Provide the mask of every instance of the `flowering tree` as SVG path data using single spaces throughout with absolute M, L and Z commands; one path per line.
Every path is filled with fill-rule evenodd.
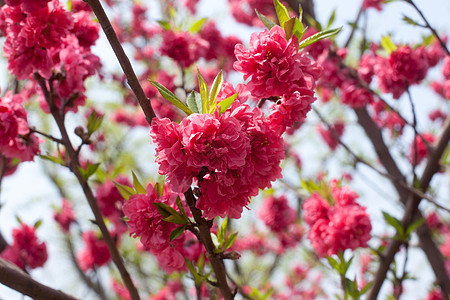
M 160 1 L 157 18 L 149 13 L 156 8 L 140 2 L 105 1 L 104 8 L 98 0 L 72 0 L 62 4 L 59 0 L 7 0 L 1 3 L 0 24 L 10 81 L 0 100 L 0 180 L 10 176 L 28 160 L 41 164 L 45 174 L 59 193 L 58 206 L 53 208 L 65 254 L 81 282 L 98 299 L 299 299 L 334 298 L 343 299 L 377 299 L 383 283 L 388 296 L 398 300 L 417 278 L 427 276 L 411 268 L 411 257 L 419 248 L 433 273 L 433 282 L 420 285 L 429 299 L 447 299 L 450 294 L 450 236 L 448 198 L 450 121 L 447 102 L 450 97 L 450 57 L 445 33 L 438 33 L 412 0 L 398 1 L 416 10 L 417 20 L 404 15 L 404 22 L 428 32 L 420 44 L 401 43 L 386 35 L 370 42 L 366 36 L 368 11 L 384 9 L 388 1 L 363 1 L 348 38 L 342 45 L 336 39 L 341 27 L 332 30 L 335 12 L 324 26 L 316 19 L 313 1 L 278 1 L 228 0 L 233 19 L 254 29 L 248 41 L 221 33 L 213 19 L 198 18 L 196 1 Z M 0 283 L 35 299 L 74 299 L 77 294 L 56 285 L 41 284 L 31 271 L 48 263 L 47 245 L 53 242 L 40 233 L 40 224 L 52 220 L 22 220 L 17 212 L 17 225 L 9 239 L 0 235 Z M 108 72 L 104 61 L 93 50 L 102 29 L 122 69 Z M 427 116 L 415 95 L 417 85 L 435 91 L 433 109 Z M 302 147 L 313 145 L 324 157 L 312 153 L 307 161 Z M 378 197 L 397 204 L 397 211 L 379 204 Z M 374 191 L 363 191 L 357 186 L 361 179 Z M 123 45 L 134 55 L 132 63 L 126 54 Z M 439 76 L 428 76 L 431 68 Z

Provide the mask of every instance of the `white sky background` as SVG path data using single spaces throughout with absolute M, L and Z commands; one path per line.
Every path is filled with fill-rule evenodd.
M 90 299 L 85 289 L 73 284 L 78 281 L 78 276 L 67 261 L 65 254 L 61 253 L 62 245 L 58 241 L 62 236 L 52 220 L 51 204 L 60 206 L 60 198 L 43 174 L 39 165 L 34 163 L 23 163 L 15 174 L 4 179 L 1 194 L 1 203 L 5 205 L 0 211 L 0 230 L 7 240 L 11 241 L 11 229 L 17 226 L 15 215 L 19 215 L 25 223 L 32 224 L 39 219 L 44 219 L 43 225 L 38 229 L 38 236 L 47 243 L 49 250 L 49 260 L 44 268 L 32 271 L 32 275 L 38 280 L 55 288 L 59 288 L 70 291 L 72 285 L 76 295 L 85 299 Z M 419 30 L 401 21 L 403 13 L 416 20 L 420 20 L 416 12 L 405 3 L 401 1 L 387 4 L 381 13 L 373 9 L 369 10 L 368 37 L 378 42 L 383 34 L 392 33 L 392 39 L 395 43 L 410 42 L 420 42 L 422 33 L 429 34 L 427 30 Z M 345 26 L 338 38 L 339 42 L 345 41 L 349 33 L 348 21 L 353 21 L 360 6 L 361 0 L 316 0 L 316 12 L 318 19 L 321 23 L 326 23 L 333 9 L 336 9 L 336 17 L 333 27 Z M 220 30 L 226 35 L 234 34 L 239 36 L 247 44 L 249 40 L 249 35 L 256 30 L 235 23 L 228 11 L 225 0 L 204 1 L 199 4 L 198 11 L 200 16 L 205 16 L 215 19 Z M 416 3 L 433 26 L 440 32 L 446 32 L 450 35 L 450 1 L 444 0 L 417 0 Z M 396 205 L 390 204 L 375 194 L 364 182 L 363 178 L 356 178 L 355 186 L 358 193 L 363 194 L 366 204 L 371 204 L 369 210 L 372 214 L 372 223 L 382 223 L 380 209 L 392 211 L 394 215 L 400 216 L 401 212 Z M 103 58 L 108 68 L 118 68 L 116 61 L 102 34 L 102 39 L 95 48 L 94 52 Z M 431 93 L 422 89 L 413 89 L 413 95 L 416 100 L 418 111 L 429 111 L 429 103 L 435 101 L 436 97 Z M 414 255 L 409 264 L 412 270 L 431 274 L 425 278 L 428 283 L 432 281 L 433 277 L 420 251 L 413 251 Z M 404 299 L 423 299 L 429 284 L 421 282 L 414 286 L 408 285 Z M 316 153 L 315 144 L 302 147 L 302 158 L 311 161 L 324 153 Z M 0 285 L 0 299 L 10 300 L 23 299 L 20 295 Z M 445 195 L 449 195 L 448 188 L 448 182 L 442 180 L 434 184 Z M 385 188 L 385 183 L 379 181 L 378 186 L 382 186 L 386 193 L 395 193 L 391 188 Z M 3 70 L 0 76 L 2 91 L 5 89 Z M 2 60 L 1 69 L 6 71 L 6 64 Z M 349 137 L 353 131 L 349 131 L 344 138 Z M 356 141 L 349 138 L 350 145 Z M 370 173 L 366 169 L 365 174 L 370 177 Z M 314 165 L 309 166 L 312 170 Z

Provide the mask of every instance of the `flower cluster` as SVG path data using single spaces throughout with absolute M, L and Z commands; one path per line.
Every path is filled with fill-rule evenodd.
M 23 98 L 20 93 L 13 95 L 11 91 L 7 91 L 4 97 L 0 98 L 0 154 L 9 159 L 16 158 L 22 161 L 31 161 L 39 151 L 39 141 L 37 137 L 29 131 L 27 119 L 27 114 L 23 106 Z
M 62 202 L 62 207 L 60 211 L 54 213 L 54 218 L 56 222 L 60 225 L 64 233 L 70 232 L 69 231 L 70 225 L 75 222 L 75 218 L 74 213 L 72 207 L 70 203 L 67 199 L 63 199 Z
M 92 19 L 91 14 L 83 10 L 72 12 L 66 11 L 58 0 L 46 1 L 25 1 L 18 5 L 22 1 L 7 1 L 11 4 L 3 6 L 0 13 L 0 28 L 6 37 L 4 48 L 4 53 L 8 60 L 8 70 L 20 80 L 31 78 L 33 74 L 37 73 L 45 79 L 53 78 L 60 82 L 52 87 L 47 87 L 54 89 L 54 101 L 58 108 L 63 105 L 75 111 L 78 105 L 84 104 L 85 96 L 84 80 L 89 76 L 93 75 L 100 65 L 99 58 L 90 52 L 90 48 L 99 37 L 99 26 Z M 41 105 L 48 113 L 48 109 L 42 95 L 40 95 Z
M 163 220 L 161 215 L 154 204 L 156 202 L 166 204 L 177 210 L 176 200 L 177 194 L 166 188 L 163 195 L 159 196 L 153 186 L 149 184 L 146 189 L 147 194 L 139 194 L 133 195 L 123 204 L 123 212 L 129 219 L 128 223 L 130 231 L 130 235 L 134 237 L 139 237 L 142 244 L 145 248 L 155 255 L 160 265 L 166 272 L 171 273 L 175 271 L 186 269 L 182 251 L 186 236 L 183 234 L 174 240 L 170 242 L 170 233 L 177 228 L 176 224 L 167 222 Z
M 355 249 L 359 247 L 366 247 L 370 238 L 371 224 L 369 217 L 364 207 L 361 207 L 356 201 L 358 195 L 348 187 L 339 187 L 336 181 L 332 181 L 331 186 L 331 195 L 326 199 L 320 194 L 316 192 L 303 203 L 304 220 L 310 227 L 309 238 L 318 255 L 322 257 L 326 255 L 338 254 L 338 252 L 347 249 Z
M 295 210 L 290 207 L 285 196 L 276 197 L 270 196 L 265 199 L 263 204 L 258 213 L 260 217 L 269 228 L 274 232 L 281 232 L 287 229 L 291 225 L 295 223 L 297 219 L 297 215 Z
M 105 241 L 101 239 L 99 239 L 93 231 L 88 231 L 83 233 L 82 237 L 86 247 L 82 249 L 77 255 L 77 260 L 80 266 L 83 271 L 87 271 L 102 266 L 106 264 L 111 260 L 111 256 L 107 245 Z
M 36 229 L 35 227 L 31 227 L 25 224 L 21 224 L 21 227 L 13 229 L 12 235 L 13 237 L 13 243 L 4 250 L 0 255 L 0 257 L 9 261 L 15 264 L 19 267 L 25 270 L 27 268 L 33 269 L 44 265 L 48 257 L 46 245 L 44 242 L 39 241 L 35 233 Z
M 279 26 L 274 26 L 270 31 L 266 30 L 258 34 L 253 32 L 250 41 L 250 47 L 247 51 L 242 44 L 236 45 L 235 52 L 237 60 L 234 64 L 235 70 L 244 74 L 244 80 L 250 79 L 246 85 L 252 96 L 260 98 L 281 98 L 277 103 L 268 118 L 270 123 L 278 127 L 279 133 L 283 133 L 287 127 L 293 126 L 295 122 L 302 122 L 311 108 L 311 104 L 315 101 L 314 90 L 322 69 L 316 62 L 308 58 L 304 52 L 299 52 L 299 44 L 297 39 L 294 35 L 287 41 L 285 31 Z
M 186 191 L 195 179 L 201 194 L 197 203 L 198 208 L 204 210 L 204 215 L 209 218 L 228 215 L 232 218 L 239 218 L 243 209 L 249 202 L 249 197 L 257 195 L 258 190 L 270 186 L 270 182 L 281 176 L 281 171 L 279 164 L 284 155 L 283 143 L 281 137 L 273 130 L 260 109 L 256 108 L 252 109 L 247 105 L 236 102 L 224 113 L 220 116 L 218 111 L 214 114 L 192 114 L 178 124 L 167 119 L 154 119 L 151 128 L 151 135 L 157 146 L 157 161 L 160 165 L 159 173 L 166 175 L 175 191 L 182 193 Z

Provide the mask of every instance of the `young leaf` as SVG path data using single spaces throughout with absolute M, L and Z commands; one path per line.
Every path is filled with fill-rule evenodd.
M 182 205 L 181 200 L 179 196 L 177 196 L 176 201 L 177 206 L 179 209 L 184 218 L 185 218 L 188 220 L 190 219 L 188 218 L 183 206 Z
M 229 97 L 228 97 L 220 102 L 219 104 L 220 110 L 220 114 L 224 113 L 231 105 L 235 100 L 237 97 L 239 93 L 236 93 Z
M 228 236 L 228 237 L 224 245 L 224 250 L 230 248 L 232 246 L 236 239 L 238 233 L 236 232 L 235 232 Z
M 170 234 L 170 241 L 172 241 L 178 237 L 185 231 L 185 227 L 184 226 L 180 226 L 173 230 Z
M 393 43 L 389 36 L 383 36 L 381 41 L 381 45 L 388 53 L 389 55 L 392 52 L 397 50 L 397 46 Z
M 256 8 L 255 11 L 258 17 L 263 23 L 266 27 L 266 28 L 270 30 L 272 27 L 278 25 L 275 23 L 267 17 L 259 12 Z
M 202 101 L 202 112 L 206 113 L 209 109 L 209 94 L 207 85 L 203 77 L 198 69 L 197 70 L 199 86 L 200 93 Z
M 202 101 L 201 96 L 198 92 L 194 91 L 188 95 L 188 96 L 186 100 L 188 107 L 195 113 L 203 114 L 202 113 Z
M 88 132 L 88 136 L 90 136 L 99 128 L 102 123 L 103 119 L 104 116 L 100 116 L 94 111 L 89 115 L 88 120 L 87 126 Z
M 138 194 L 146 194 L 146 190 L 145 189 L 139 181 L 137 177 L 133 171 L 132 170 L 133 181 L 133 185 L 135 189 Z
M 407 229 L 406 234 L 408 236 L 417 229 L 425 223 L 425 219 L 424 218 L 420 218 L 412 223 Z
M 113 182 L 117 188 L 119 192 L 125 200 L 128 200 L 130 196 L 136 194 L 136 192 L 131 188 L 129 186 L 123 185 L 117 182 L 113 181 Z
M 66 166 L 65 162 L 61 158 L 57 158 L 52 156 L 44 155 L 39 155 L 40 158 L 51 161 L 55 163 L 59 164 L 63 166 Z
M 223 74 L 222 69 L 218 74 L 214 80 L 210 90 L 209 97 L 209 109 L 208 113 L 212 113 L 215 111 L 217 104 L 217 99 L 216 101 L 217 96 L 221 89 L 223 84 Z
M 373 284 L 373 282 L 370 282 L 366 284 L 360 291 L 360 295 L 362 295 L 368 292 L 372 286 Z
M 67 9 L 70 13 L 72 11 L 73 3 L 72 5 L 72 0 L 68 0 L 67 5 Z
M 336 9 L 334 9 L 328 21 L 327 26 L 327 28 L 328 30 L 334 21 L 335 17 Z
M 300 40 L 303 35 L 303 26 L 299 20 L 295 16 L 284 23 L 284 26 L 283 26 L 286 33 L 286 40 L 289 40 L 294 34 L 297 38 L 299 42 Z
M 395 228 L 399 235 L 402 237 L 404 236 L 404 231 L 403 226 L 400 220 L 399 220 L 387 213 L 383 211 L 382 213 L 385 220 L 388 224 Z
M 289 16 L 288 11 L 284 5 L 278 0 L 274 0 L 274 3 L 276 12 L 279 22 L 280 26 L 284 27 L 283 26 L 284 23 L 289 20 Z
M 189 31 L 194 34 L 199 32 L 201 28 L 205 22 L 206 20 L 207 22 L 207 18 L 201 18 L 201 19 L 197 21 L 190 27 Z
M 419 25 L 420 24 L 409 17 L 405 15 L 404 14 L 402 20 L 408 24 L 415 26 Z
M 179 99 L 169 90 L 165 87 L 159 83 L 155 81 L 150 81 L 158 90 L 163 98 L 164 98 L 173 104 L 184 112 L 188 115 L 192 114 L 193 112 Z
M 300 3 L 299 4 L 299 16 L 298 18 L 300 23 L 302 23 L 303 13 L 303 9 Z
M 339 264 L 335 259 L 330 256 L 326 256 L 327 259 L 331 267 L 336 270 L 339 271 Z
M 37 220 L 33 226 L 36 230 L 37 229 L 41 226 L 43 221 L 41 220 L 43 219 L 39 219 L 38 222 Z
M 157 209 L 163 218 L 166 218 L 170 216 L 179 214 L 177 211 L 170 206 L 164 203 L 158 202 L 153 202 L 153 204 Z
M 334 29 L 329 29 L 322 31 L 319 32 L 311 36 L 300 42 L 299 47 L 301 49 L 318 41 L 323 39 L 334 35 L 338 33 L 342 28 L 341 26 L 340 28 Z
M 158 20 L 160 21 L 156 21 L 161 25 L 162 28 L 166 30 L 170 30 L 171 28 L 171 26 L 169 22 L 161 20 Z
M 221 225 L 221 228 L 223 232 L 227 232 L 226 231 L 228 224 L 228 216 L 226 216 L 226 217 Z
M 164 221 L 177 224 L 186 225 L 189 223 L 181 214 L 177 213 L 178 214 L 175 214 L 165 218 L 163 218 Z

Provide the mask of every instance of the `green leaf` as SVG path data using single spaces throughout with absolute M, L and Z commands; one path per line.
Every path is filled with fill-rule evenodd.
M 160 197 L 164 194 L 164 180 L 160 180 L 162 181 L 156 183 L 154 186 L 156 192 L 159 198 Z
M 228 224 L 229 219 L 227 215 L 221 225 L 221 228 L 223 232 L 226 232 Z
M 201 96 L 198 92 L 194 91 L 188 95 L 188 96 L 186 100 L 188 107 L 195 113 L 203 114 L 202 113 L 202 101 Z
M 187 220 L 189 220 L 188 216 L 187 215 L 181 202 L 181 200 L 179 196 L 177 196 L 176 201 L 177 206 L 179 209 L 183 217 Z
M 305 15 L 305 17 L 307 21 L 307 23 L 308 23 L 314 28 L 319 31 L 322 31 L 322 25 L 318 22 L 312 17 L 309 15 Z
M 100 164 L 100 163 L 91 164 L 90 162 L 87 162 L 87 164 L 85 168 L 83 168 L 79 166 L 78 169 L 82 177 L 86 180 L 87 180 L 95 173 L 98 168 Z
M 406 236 L 411 236 L 409 235 L 413 232 L 425 223 L 425 219 L 424 218 L 420 218 L 416 220 L 407 228 L 406 232 Z
M 209 111 L 209 94 L 207 85 L 203 77 L 198 69 L 197 70 L 199 86 L 200 93 L 202 101 L 202 112 L 205 113 Z
M 301 49 L 318 41 L 323 39 L 334 35 L 338 33 L 342 28 L 341 26 L 340 28 L 334 29 L 329 29 L 322 31 L 319 32 L 311 36 L 300 42 L 299 47 Z
M 402 20 L 408 24 L 415 26 L 419 25 L 420 24 L 409 17 L 405 15 L 404 14 Z
M 113 182 L 117 188 L 122 197 L 126 200 L 128 200 L 130 196 L 131 196 L 137 193 L 130 187 L 126 185 L 121 184 L 117 182 L 113 181 Z
M 15 217 L 18 222 L 18 223 L 22 225 L 22 221 L 20 217 L 17 215 Z
M 133 181 L 133 185 L 135 189 L 138 194 L 146 194 L 146 190 L 145 189 L 139 181 L 137 177 L 133 171 L 132 170 Z
M 187 266 L 194 278 L 194 281 L 196 285 L 197 285 L 201 284 L 203 280 L 201 275 L 196 271 L 191 261 L 190 261 L 185 258 L 185 261 Z
M 299 4 L 299 16 L 298 18 L 300 23 L 302 23 L 303 15 L 303 9 L 300 3 Z
M 201 28 L 205 22 L 206 20 L 207 22 L 207 18 L 202 18 L 197 21 L 190 27 L 189 31 L 194 34 L 199 32 Z
M 209 96 L 209 109 L 208 113 L 212 113 L 216 110 L 217 104 L 217 99 L 216 101 L 217 96 L 221 90 L 223 83 L 223 73 L 221 69 L 220 71 L 217 76 L 216 76 L 210 89 Z
M 43 219 L 40 219 L 34 223 L 33 227 L 36 229 L 37 229 L 41 226 L 43 221 L 41 220 Z
M 368 292 L 372 286 L 373 284 L 373 282 L 370 282 L 366 284 L 360 291 L 360 295 L 362 295 Z
M 89 116 L 88 119 L 87 127 L 88 131 L 88 136 L 90 136 L 101 126 L 104 116 L 99 116 L 95 110 L 93 110 Z
M 219 102 L 220 112 L 220 114 L 224 113 L 231 105 L 235 100 L 237 97 L 239 93 L 236 93 L 231 96 Z
M 66 166 L 65 162 L 63 162 L 65 161 L 61 159 L 63 158 L 57 158 L 52 156 L 44 155 L 39 155 L 40 158 L 51 161 L 52 162 L 59 164 L 63 166 Z
M 72 5 L 73 7 L 72 2 L 72 0 L 68 0 L 67 3 L 67 9 L 70 13 L 72 10 Z
M 400 237 L 404 237 L 404 230 L 401 221 L 387 213 L 383 211 L 382 213 L 385 220 L 388 224 L 395 228 L 398 233 L 398 234 Z
M 328 21 L 327 25 L 327 29 L 329 29 L 331 25 L 332 25 L 335 19 L 336 9 L 334 9 Z
M 162 28 L 166 30 L 170 30 L 171 28 L 171 26 L 169 22 L 163 20 L 159 20 L 157 21 L 161 26 Z
M 179 214 L 168 216 L 170 217 L 163 218 L 164 221 L 177 224 L 183 225 L 187 225 L 189 223 L 182 215 L 178 213 Z
M 164 203 L 160 202 L 153 202 L 154 205 L 157 209 L 163 218 L 166 218 L 170 216 L 179 214 L 175 209 L 168 205 Z
M 339 264 L 334 258 L 330 256 L 326 256 L 327 259 L 331 267 L 339 272 Z
M 303 26 L 301 22 L 295 16 L 284 23 L 283 27 L 286 33 L 286 40 L 289 40 L 294 34 L 297 38 L 299 42 L 300 40 L 303 35 Z
M 235 232 L 228 236 L 228 237 L 224 245 L 224 250 L 230 248 L 233 244 L 235 241 L 237 237 L 238 232 Z
M 218 242 L 218 237 L 212 232 L 210 233 L 211 237 L 211 238 L 216 249 L 220 247 L 219 240 Z
M 383 36 L 381 41 L 381 45 L 388 53 L 389 55 L 392 52 L 397 50 L 397 46 L 393 43 L 389 36 Z
M 273 26 L 278 25 L 275 23 L 267 17 L 259 12 L 256 8 L 255 11 L 258 17 L 263 23 L 266 27 L 266 28 L 270 30 Z
M 279 22 L 280 26 L 284 27 L 283 26 L 284 23 L 289 20 L 289 15 L 288 11 L 284 5 L 278 0 L 274 0 L 274 3 L 276 12 Z
M 180 226 L 173 230 L 170 234 L 170 241 L 172 241 L 178 237 L 185 231 L 185 227 L 184 226 Z
M 163 97 L 170 102 L 180 109 L 188 115 L 192 114 L 193 112 L 179 99 L 169 90 L 161 84 L 157 82 L 153 81 L 149 81 L 157 88 L 161 95 Z

